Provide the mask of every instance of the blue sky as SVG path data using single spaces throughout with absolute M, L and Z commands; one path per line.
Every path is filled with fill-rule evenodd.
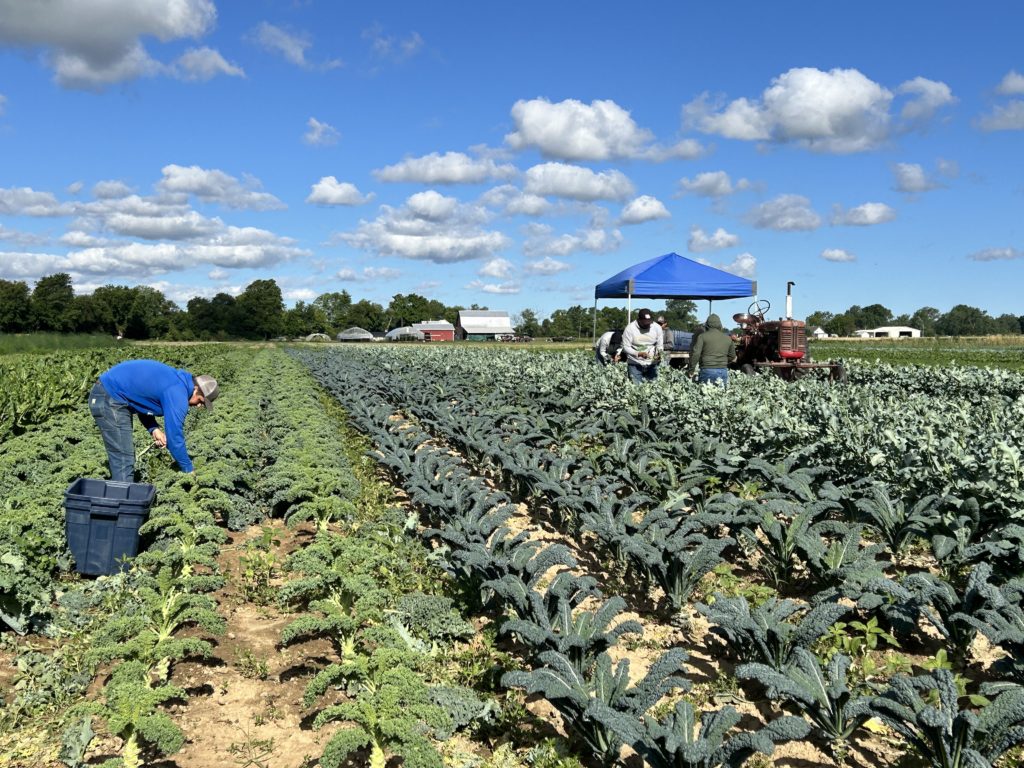
M 547 314 L 570 304 L 593 305 L 593 285 L 635 262 L 672 251 L 757 280 L 761 297 L 782 308 L 787 280 L 794 280 L 795 314 L 881 303 L 898 313 L 965 303 L 999 314 L 1024 312 L 1018 297 L 1024 274 L 1024 61 L 1020 44 L 1024 5 L 1017 2 L 686 2 L 350 3 L 274 0 L 0 0 L 0 278 L 29 281 L 60 271 L 70 272 L 80 293 L 105 284 L 152 285 L 182 305 L 192 296 L 239 292 L 252 280 L 274 278 L 290 304 L 336 289 L 386 304 L 393 294 L 415 292 L 450 303 Z

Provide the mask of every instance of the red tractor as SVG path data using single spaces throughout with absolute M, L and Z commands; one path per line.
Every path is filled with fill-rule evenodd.
M 771 370 L 785 380 L 792 381 L 814 371 L 827 371 L 829 380 L 835 382 L 846 382 L 846 372 L 840 361 L 812 362 L 807 343 L 807 331 L 805 322 L 792 318 L 791 288 L 795 283 L 791 281 L 787 283 L 786 318 L 773 321 L 764 319 L 771 305 L 767 300 L 755 300 L 745 313 L 733 314 L 733 320 L 741 327 L 741 333 L 736 342 L 737 357 L 731 367 L 747 374 L 753 374 L 760 369 Z

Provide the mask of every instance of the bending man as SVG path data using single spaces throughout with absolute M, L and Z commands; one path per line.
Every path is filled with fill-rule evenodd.
M 184 424 L 189 406 L 203 406 L 209 410 L 220 392 L 216 380 L 208 375 L 194 376 L 190 373 L 153 360 L 129 360 L 114 366 L 101 375 L 89 394 L 90 410 L 99 429 L 107 452 L 112 481 L 134 482 L 135 453 L 132 434 L 133 415 L 137 416 L 158 446 L 167 448 L 182 471 L 194 474 L 194 467 L 187 451 L 184 436 Z M 156 416 L 163 416 L 164 430 L 159 429 Z

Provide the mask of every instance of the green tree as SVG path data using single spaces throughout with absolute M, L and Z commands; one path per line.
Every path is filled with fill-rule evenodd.
M 550 318 L 549 335 L 557 337 L 590 338 L 592 330 L 592 324 L 591 313 L 578 304 L 566 309 L 559 309 L 554 311 Z
M 352 305 L 349 315 L 349 327 L 357 326 L 369 331 L 385 331 L 387 319 L 384 308 L 380 304 L 363 299 Z
M 833 317 L 823 328 L 827 333 L 837 335 L 835 336 L 843 337 L 851 335 L 857 327 L 853 319 L 848 314 L 841 314 Z
M 248 285 L 236 301 L 238 316 L 242 334 L 248 338 L 258 338 L 267 339 L 280 335 L 283 328 L 285 307 L 280 289 L 274 279 L 256 280 Z
M 994 319 L 993 324 L 995 333 L 1006 335 L 1019 335 L 1021 331 L 1020 319 L 1016 316 L 1008 313 L 999 316 Z
M 108 285 L 97 288 L 92 295 L 93 311 L 96 319 L 102 329 L 109 334 L 117 336 L 124 336 L 132 316 L 134 300 L 134 290 L 126 286 Z
M 283 331 L 286 336 L 293 337 L 305 336 L 311 333 L 327 333 L 330 328 L 325 311 L 314 304 L 307 304 L 302 301 L 297 301 L 294 307 L 285 312 Z
M 994 330 L 992 318 L 985 311 L 967 305 L 959 304 L 943 315 L 937 320 L 935 328 L 937 334 L 945 336 L 971 335 L 971 336 L 992 334 Z
M 238 337 L 244 334 L 245 330 L 241 311 L 235 297 L 221 291 L 210 300 L 210 306 L 213 318 L 214 328 L 214 335 L 221 338 L 230 337 Z
M 606 306 L 599 309 L 597 313 L 596 324 L 596 333 L 598 337 L 609 330 L 620 330 L 624 329 L 627 323 L 626 312 L 625 308 L 621 307 Z
M 858 318 L 860 323 L 859 328 L 875 328 L 891 324 L 892 320 L 892 311 L 880 304 L 872 304 L 862 309 Z
M 823 329 L 832 321 L 835 316 L 833 313 L 826 311 L 817 311 L 809 314 L 806 318 L 806 322 L 809 332 L 819 327 Z
M 92 333 L 105 330 L 98 319 L 94 303 L 90 295 L 75 295 L 73 301 L 70 315 L 74 320 L 74 325 L 70 330 L 80 333 Z
M 31 298 L 31 308 L 36 330 L 64 332 L 70 330 L 75 326 L 74 309 L 74 293 L 70 275 L 66 273 L 57 273 L 40 279 L 33 290 Z
M 32 329 L 31 295 L 27 283 L 19 281 L 0 280 L 0 332 L 10 333 L 26 331 Z
M 428 320 L 441 318 L 444 314 L 445 308 L 444 304 L 435 300 L 429 300 L 415 293 L 406 295 L 400 294 L 394 295 L 386 311 L 387 317 L 386 324 L 391 328 L 401 327 Z
M 170 324 L 170 317 L 179 310 L 175 304 L 164 296 L 162 292 L 149 286 L 137 286 L 131 289 L 132 299 L 127 327 L 124 335 L 130 338 L 139 339 L 159 338 L 166 334 Z
M 920 330 L 923 336 L 934 336 L 936 332 L 936 325 L 941 315 L 940 311 L 933 307 L 926 306 L 921 308 L 914 312 L 910 319 L 909 326 Z
M 344 290 L 340 292 L 330 292 L 322 294 L 314 300 L 313 306 L 325 313 L 330 330 L 335 333 L 353 324 L 348 320 L 352 305 L 352 299 L 349 293 Z
M 660 313 L 664 315 L 671 329 L 683 331 L 693 328 L 697 323 L 697 305 L 693 301 L 681 299 L 671 299 L 666 301 L 664 312 Z
M 525 307 L 518 317 L 514 319 L 514 328 L 517 334 L 532 337 L 540 335 L 541 329 L 541 325 L 534 310 Z

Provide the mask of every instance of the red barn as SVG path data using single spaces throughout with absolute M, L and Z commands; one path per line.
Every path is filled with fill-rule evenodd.
M 423 334 L 423 341 L 454 341 L 455 328 L 452 324 L 444 320 L 433 320 L 415 323 L 411 326 L 413 330 Z

